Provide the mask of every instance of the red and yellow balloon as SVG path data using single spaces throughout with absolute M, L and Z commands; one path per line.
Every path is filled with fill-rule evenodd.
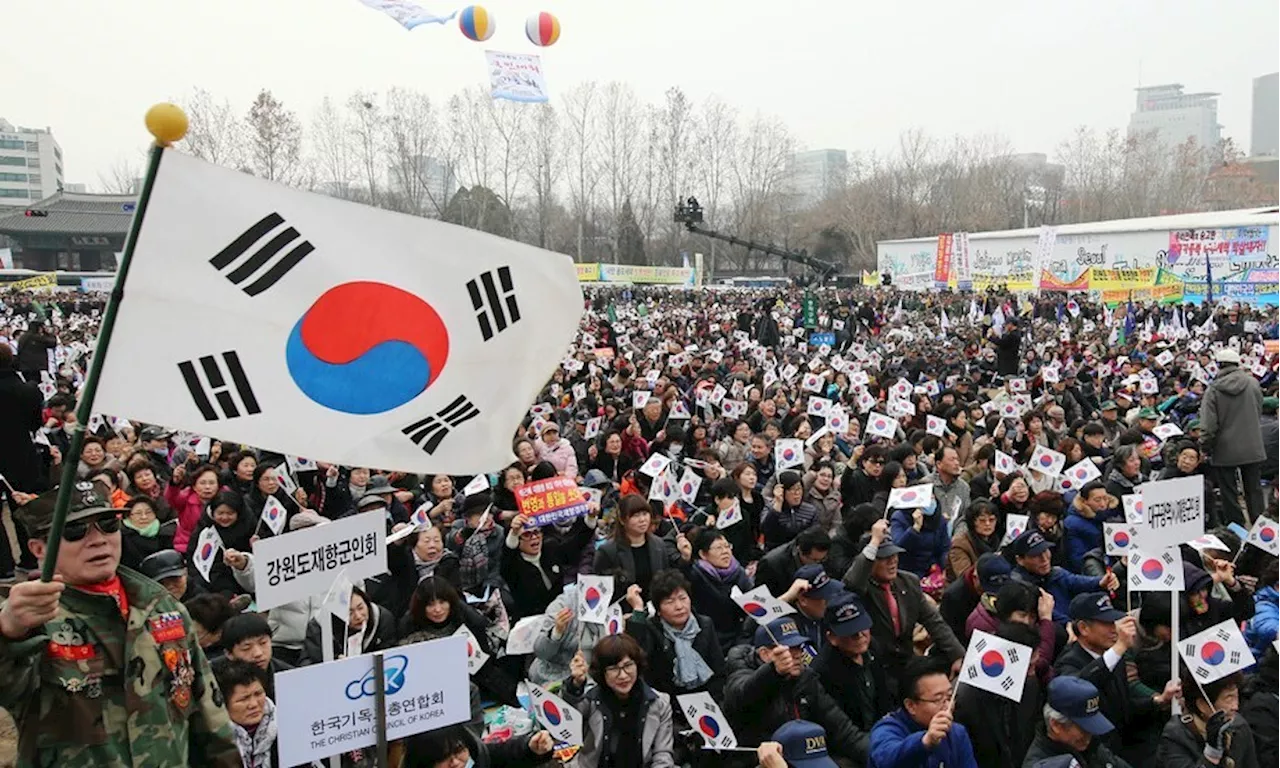
M 496 28 L 495 18 L 481 5 L 472 5 L 463 9 L 459 14 L 459 27 L 462 34 L 472 41 L 484 41 L 489 39 L 493 34 Z
M 538 46 L 551 46 L 558 40 L 560 33 L 560 24 L 556 16 L 547 12 L 540 12 L 530 16 L 526 22 L 526 35 L 531 42 Z

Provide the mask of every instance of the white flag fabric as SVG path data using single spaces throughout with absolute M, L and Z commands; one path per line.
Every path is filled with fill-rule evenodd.
M 491 489 L 487 475 L 481 474 L 477 474 L 463 489 L 464 496 L 473 496 L 480 493 L 488 492 Z
M 1137 547 L 1131 547 L 1128 554 L 1128 564 L 1127 571 L 1130 591 L 1179 591 L 1185 589 L 1181 552 L 1176 547 L 1157 552 L 1144 551 Z
M 511 629 L 507 639 L 506 650 L 508 655 L 522 655 L 534 652 L 535 642 L 538 636 L 547 629 L 552 622 L 552 618 L 545 614 L 537 614 L 520 619 Z
M 998 450 L 996 450 L 995 463 L 994 472 L 1006 475 L 1011 474 L 1017 471 L 1017 464 L 1013 457 Z
M 735 498 L 731 506 L 727 509 L 717 515 L 716 522 L 717 529 L 723 529 L 728 527 L 743 520 L 740 503 L 739 499 Z
M 778 618 L 795 613 L 794 609 L 788 604 L 772 596 L 765 585 L 761 585 L 747 592 L 740 591 L 736 586 L 731 589 L 731 598 L 750 616 L 763 626 Z
M 298 487 L 293 478 L 285 466 L 281 465 L 274 468 L 274 473 L 282 489 L 292 498 L 297 491 Z
M 310 471 L 318 471 L 317 463 L 312 459 L 296 456 L 286 456 L 287 462 L 290 469 L 295 472 Z
M 1105 554 L 1109 556 L 1127 557 L 1137 537 L 1134 526 L 1128 523 L 1116 522 L 1103 522 Z
M 578 590 L 577 612 L 579 621 L 598 624 L 605 623 L 614 590 L 614 576 L 578 575 L 577 580 Z
M 665 455 L 658 453 L 653 453 L 640 468 L 640 472 L 654 478 L 659 477 L 667 467 L 671 460 Z
M 873 411 L 869 414 L 865 430 L 867 434 L 873 435 L 889 439 L 894 439 L 898 428 L 898 424 L 897 420 L 877 412 Z
M 1240 631 L 1232 620 L 1228 619 L 1180 642 L 1178 649 L 1183 661 L 1199 683 L 1205 685 L 1253 664 L 1254 658 Z
M 804 446 L 802 440 L 791 438 L 777 440 L 775 447 L 775 455 L 776 467 L 779 472 L 794 466 L 804 465 Z
M 687 721 L 704 740 L 706 747 L 717 750 L 737 748 L 738 742 L 729 722 L 709 693 L 702 692 L 676 696 L 679 707 L 683 710 Z
M 1060 484 L 1066 490 L 1079 491 L 1084 485 L 1101 476 L 1101 472 L 1091 459 L 1086 458 L 1066 469 L 1061 475 Z
M 605 633 L 608 635 L 614 635 L 623 633 L 625 626 L 625 618 L 621 601 L 610 605 L 606 614 L 605 625 Z
M 216 559 L 224 546 L 216 527 L 211 525 L 203 530 L 198 538 L 196 545 L 191 555 L 192 562 L 206 582 L 209 581 L 210 571 Z
M 1126 495 L 1121 498 L 1127 522 L 1134 525 L 1145 525 L 1145 510 L 1141 493 L 1136 491 Z
M 529 681 L 528 687 L 535 716 L 539 723 L 550 733 L 557 744 L 576 746 L 583 744 L 583 719 L 580 713 L 559 697 Z
M 584 299 L 570 258 L 462 227 L 303 192 L 164 149 L 142 222 L 109 354 L 105 359 L 96 404 L 109 413 L 339 464 L 435 473 L 470 474 L 511 463 L 510 431 L 553 372 L 577 330 Z M 218 315 L 220 331 L 193 343 L 187 327 L 171 318 Z
M 690 468 L 686 467 L 683 472 L 679 484 L 679 499 L 689 504 L 694 504 L 701 485 L 702 477 L 700 476 Z
M 345 568 L 340 570 L 323 599 L 323 604 L 330 614 L 345 623 L 349 620 L 351 594 L 354 587 L 353 582 L 347 577 Z
M 1029 519 L 1029 515 L 1009 514 L 1006 517 L 1006 531 L 1000 545 L 1003 546 L 1010 543 L 1027 530 L 1028 523 Z
M 1034 649 L 975 629 L 965 655 L 959 680 L 966 684 L 1020 702 Z
M 1280 538 L 1277 534 L 1277 526 L 1276 522 L 1264 516 L 1260 516 L 1252 526 L 1246 539 L 1246 543 L 1264 550 L 1273 556 L 1280 556 Z
M 923 484 L 914 486 L 891 489 L 887 504 L 887 509 L 922 509 L 928 506 L 933 498 L 932 484 Z
M 932 415 L 926 415 L 926 433 L 940 437 L 945 435 L 947 421 L 943 419 Z
M 273 496 L 267 496 L 261 516 L 261 520 L 268 526 L 274 535 L 280 535 L 284 528 L 287 517 L 287 512 L 282 504 Z
M 1062 453 L 1037 445 L 1028 463 L 1028 467 L 1053 477 L 1060 474 L 1067 458 Z
M 475 636 L 464 623 L 453 635 L 466 637 L 468 675 L 473 675 L 480 670 L 490 657 L 480 646 Z
M 410 31 L 417 26 L 430 23 L 445 24 L 456 16 L 456 9 L 446 15 L 433 14 L 410 0 L 358 0 L 363 4 L 372 9 L 380 11 L 393 19 Z

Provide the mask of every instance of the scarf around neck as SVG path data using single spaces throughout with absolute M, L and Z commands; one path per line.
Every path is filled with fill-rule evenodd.
M 705 661 L 692 645 L 701 629 L 695 615 L 690 614 L 689 619 L 683 628 L 678 630 L 659 618 L 665 636 L 673 642 L 676 656 L 674 666 L 675 681 L 680 688 L 688 690 L 700 687 L 710 679 L 713 673 Z
M 126 526 L 140 535 L 146 538 L 155 538 L 158 534 L 160 527 L 160 520 L 154 519 L 147 525 L 140 528 L 127 518 L 121 522 Z
M 698 560 L 697 565 L 703 572 L 724 584 L 732 584 L 736 583 L 741 572 L 741 565 L 735 558 L 731 558 L 730 565 L 726 568 L 719 568 L 715 566 L 708 561 L 703 559 Z

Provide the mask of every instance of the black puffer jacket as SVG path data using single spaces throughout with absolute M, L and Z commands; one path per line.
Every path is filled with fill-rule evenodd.
M 797 678 L 785 678 L 777 674 L 772 665 L 761 663 L 754 649 L 749 646 L 737 646 L 730 651 L 729 664 L 730 674 L 725 690 L 724 709 L 741 744 L 757 744 L 771 739 L 774 732 L 785 723 L 799 719 L 815 722 L 825 728 L 828 749 L 836 756 L 847 758 L 857 765 L 865 765 L 869 755 L 869 733 L 857 729 L 832 697 L 826 693 L 817 674 L 806 667 Z
M 1204 724 L 1187 715 L 1180 718 L 1171 718 L 1163 729 L 1156 757 L 1157 764 L 1162 768 L 1215 768 L 1203 758 L 1204 740 L 1201 734 Z M 1231 743 L 1225 754 L 1232 762 L 1224 760 L 1217 765 L 1221 768 L 1260 768 L 1252 732 L 1243 718 L 1237 715 L 1231 725 Z

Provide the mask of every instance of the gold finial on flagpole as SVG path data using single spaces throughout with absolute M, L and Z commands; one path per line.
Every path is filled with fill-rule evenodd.
M 167 147 L 180 140 L 185 136 L 188 128 L 188 119 L 184 111 L 177 105 L 168 102 L 155 104 L 146 112 L 145 123 L 148 130 L 154 137 L 157 145 Z

